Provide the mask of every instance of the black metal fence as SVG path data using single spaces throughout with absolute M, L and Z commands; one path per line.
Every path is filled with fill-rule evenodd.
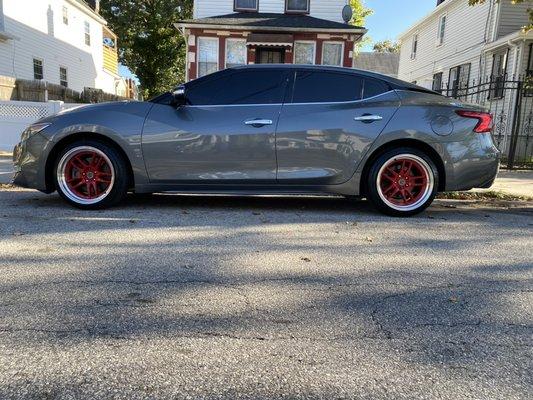
M 510 169 L 517 168 L 533 169 L 533 77 L 529 74 L 525 76 L 516 77 L 502 76 L 486 78 L 480 81 L 462 82 L 455 82 L 440 89 L 433 88 L 446 96 L 483 106 L 490 110 L 494 117 L 494 124 L 493 135 L 496 144 L 502 152 L 504 166 Z

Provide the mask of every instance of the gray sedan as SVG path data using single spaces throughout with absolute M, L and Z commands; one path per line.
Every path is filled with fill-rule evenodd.
M 148 102 L 123 102 L 91 105 L 64 112 L 37 122 L 23 132 L 21 141 L 14 150 L 15 184 L 49 193 L 56 191 L 70 204 L 85 209 L 109 207 L 122 201 L 129 190 L 138 193 L 169 192 L 243 194 L 322 194 L 366 197 L 381 211 L 391 215 L 408 216 L 420 212 L 430 205 L 438 192 L 491 187 L 498 170 L 500 156 L 491 138 L 492 116 L 481 108 L 450 99 L 415 85 L 370 72 L 332 67 L 277 65 L 260 65 L 232 68 L 195 80 Z

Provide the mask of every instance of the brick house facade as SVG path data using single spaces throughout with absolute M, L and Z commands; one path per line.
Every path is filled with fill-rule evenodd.
M 175 25 L 183 35 L 187 43 L 187 82 L 218 70 L 237 65 L 264 63 L 272 63 L 334 65 L 353 67 L 354 46 L 366 34 L 366 29 L 333 20 L 318 18 L 312 15 L 313 0 L 307 0 L 307 12 L 288 11 L 286 5 L 281 13 L 244 12 L 234 7 L 234 13 L 208 16 L 179 22 Z M 248 0 L 248 4 L 255 4 L 258 11 L 262 0 Z M 219 0 L 233 3 L 238 5 L 238 0 Z M 289 0 L 277 0 L 288 5 Z M 339 8 L 339 17 L 343 8 Z

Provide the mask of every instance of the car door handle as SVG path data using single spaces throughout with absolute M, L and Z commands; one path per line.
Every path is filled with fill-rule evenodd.
M 354 120 L 357 121 L 367 123 L 369 123 L 383 120 L 383 117 L 378 115 L 373 115 L 367 114 L 360 117 L 355 117 Z
M 273 124 L 273 121 L 268 119 L 255 119 L 251 120 L 244 121 L 245 125 L 256 127 L 260 127 Z

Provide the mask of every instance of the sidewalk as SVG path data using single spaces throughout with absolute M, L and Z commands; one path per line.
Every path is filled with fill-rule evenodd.
M 487 192 L 501 192 L 508 195 L 517 196 L 523 196 L 533 198 L 533 171 L 512 171 L 502 170 L 499 175 L 494 185 L 489 189 L 476 189 L 475 191 L 480 193 Z M 4 153 L 0 153 L 0 184 L 10 183 L 13 173 L 12 162 L 12 158 L 11 154 Z
M 496 192 L 501 192 L 507 194 L 507 195 L 518 196 L 533 198 L 533 171 L 515 171 L 501 170 L 493 186 L 489 189 L 485 189 L 475 190 L 478 192 L 485 192 L 489 191 Z

